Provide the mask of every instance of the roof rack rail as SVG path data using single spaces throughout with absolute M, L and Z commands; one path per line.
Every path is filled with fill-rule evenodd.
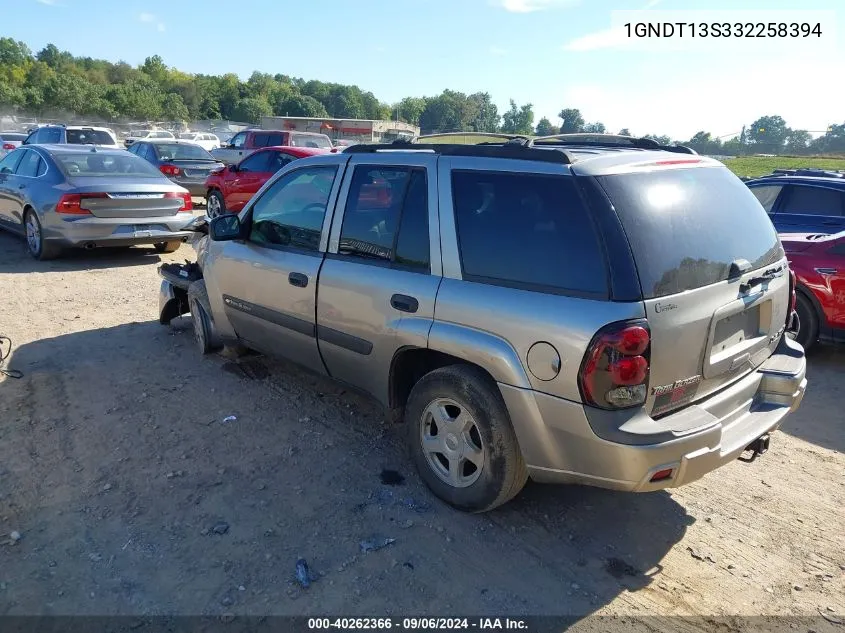
M 475 132 L 471 131 L 469 132 L 455 132 L 437 133 L 412 137 L 409 142 L 413 143 L 417 142 L 421 139 L 428 139 L 466 137 L 470 137 L 475 136 L 487 139 L 497 139 L 493 140 L 483 141 L 477 144 L 486 145 L 503 144 L 507 142 L 512 142 L 520 144 L 526 144 L 530 141 L 530 137 L 523 135 L 517 135 L 501 133 Z
M 569 146 L 619 148 L 630 147 L 638 149 L 668 151 L 673 153 L 698 154 L 691 148 L 679 145 L 663 145 L 652 139 L 618 135 L 594 133 L 574 133 L 572 134 L 562 134 L 538 137 L 531 139 L 528 146 Z
M 790 169 L 778 168 L 773 170 L 771 175 L 776 176 L 793 176 L 816 177 L 845 178 L 845 172 L 838 170 L 828 170 L 813 168 L 794 168 Z
M 563 151 L 551 151 L 537 148 L 533 148 L 517 143 L 506 142 L 501 144 L 473 144 L 469 145 L 455 144 L 418 144 L 411 142 L 395 142 L 388 144 L 362 144 L 350 146 L 344 150 L 344 154 L 373 154 L 381 152 L 400 152 L 407 151 L 411 152 L 430 153 L 447 156 L 457 156 L 499 158 L 525 160 L 562 164 L 570 164 L 574 161 Z

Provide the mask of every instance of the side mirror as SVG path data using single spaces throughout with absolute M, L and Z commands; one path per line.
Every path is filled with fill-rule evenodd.
M 242 226 L 238 215 L 234 214 L 226 214 L 213 219 L 210 224 L 210 236 L 213 241 L 230 241 L 240 239 L 242 234 Z
M 239 171 L 238 165 L 233 163 L 229 165 L 228 168 L 231 173 L 235 173 Z
M 11 168 L 7 167 L 2 167 L 4 168 L 0 169 L 0 174 L 11 174 L 12 172 Z

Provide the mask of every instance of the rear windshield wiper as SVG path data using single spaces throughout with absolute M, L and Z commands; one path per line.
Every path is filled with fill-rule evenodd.
M 745 283 L 740 285 L 740 292 L 748 292 L 753 287 L 774 279 L 777 278 L 782 277 L 784 273 L 784 269 L 782 266 L 769 269 L 765 271 L 760 275 L 747 280 Z

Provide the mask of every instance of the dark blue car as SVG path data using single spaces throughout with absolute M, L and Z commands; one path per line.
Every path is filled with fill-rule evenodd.
M 790 173 L 774 174 L 745 182 L 768 213 L 774 225 L 779 233 L 809 233 L 830 234 L 845 230 L 845 177 L 835 172 L 821 172 L 810 170 L 796 170 Z

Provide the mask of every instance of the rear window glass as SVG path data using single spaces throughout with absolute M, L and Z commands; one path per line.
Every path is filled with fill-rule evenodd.
M 164 161 L 181 160 L 214 160 L 212 156 L 201 146 L 192 144 L 165 144 L 157 143 L 155 145 L 159 159 Z
M 160 172 L 153 166 L 143 159 L 128 152 L 122 153 L 101 154 L 91 152 L 77 154 L 55 153 L 54 158 L 64 171 L 70 176 L 92 177 L 105 176 L 116 178 L 128 177 L 163 178 Z
M 115 141 L 108 132 L 100 130 L 84 130 L 67 129 L 67 143 L 74 144 L 115 145 Z
M 291 134 L 290 146 L 329 149 L 333 147 L 329 138 L 322 135 L 313 135 L 297 134 Z
M 608 293 L 606 268 L 602 249 L 588 212 L 578 193 L 571 177 L 491 172 L 457 171 L 452 174 L 453 200 L 464 279 L 526 289 L 606 297 Z
M 11 142 L 13 141 L 17 142 L 21 142 L 26 139 L 27 135 L 26 134 L 10 133 L 3 133 L 0 137 L 0 139 Z
M 775 262 L 784 256 L 776 232 L 767 214 L 750 189 L 725 168 L 693 168 L 598 177 L 620 217 L 632 248 L 645 298 L 657 298 L 712 284 L 728 279 L 731 263 L 744 258 L 756 269 Z
M 265 133 L 261 134 L 255 134 L 254 139 L 254 145 L 257 147 L 262 147 L 279 146 L 283 144 L 283 134 L 279 133 Z

